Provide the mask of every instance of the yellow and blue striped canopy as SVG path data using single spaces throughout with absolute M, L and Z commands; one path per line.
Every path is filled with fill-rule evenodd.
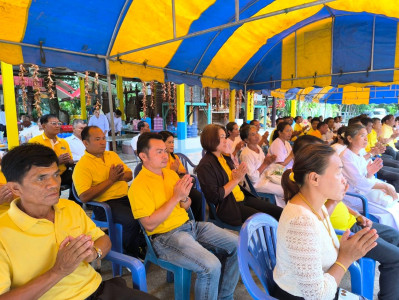
M 344 99 L 344 86 L 352 85 L 356 88 L 366 88 L 378 94 L 378 86 L 398 84 L 399 57 L 398 28 L 399 0 L 342 0 L 330 1 L 302 0 L 239 0 L 239 20 L 270 15 L 250 22 L 235 23 L 235 0 L 98 0 L 94 1 L 68 0 L 0 0 L 0 60 L 11 64 L 32 63 L 47 67 L 65 67 L 77 71 L 87 70 L 106 74 L 105 59 L 110 59 L 110 73 L 126 77 L 137 77 L 145 81 L 156 80 L 203 86 L 234 89 L 246 86 L 247 90 L 276 89 L 290 90 L 298 88 L 327 89 L 333 90 L 327 100 L 331 102 Z M 318 91 L 313 90 L 319 101 L 325 101 Z M 210 29 L 228 24 L 217 30 Z M 204 34 L 194 35 L 204 30 Z M 173 20 L 175 14 L 175 27 Z

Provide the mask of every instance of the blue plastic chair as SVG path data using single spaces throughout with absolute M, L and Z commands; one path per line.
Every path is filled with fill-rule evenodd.
M 179 158 L 181 162 L 185 168 L 188 173 L 189 171 L 188 167 L 191 166 L 193 169 L 194 174 L 195 172 L 195 168 L 198 166 L 192 162 L 185 154 L 181 153 L 175 153 Z
M 366 197 L 360 194 L 356 193 L 347 192 L 346 195 L 358 198 L 359 199 L 362 201 L 363 210 L 362 214 L 367 218 L 374 222 L 379 223 L 379 220 L 374 216 L 370 214 L 369 213 L 368 205 L 368 201 Z
M 113 222 L 112 214 L 110 206 L 107 203 L 101 202 L 90 201 L 85 204 L 103 208 L 105 212 L 106 220 L 104 221 L 96 219 L 95 213 L 93 211 L 91 218 L 96 225 L 101 228 L 108 228 L 108 234 L 110 238 L 112 245 L 112 250 L 118 253 L 123 253 L 122 234 L 122 225 L 118 223 Z M 113 277 L 122 275 L 122 266 L 114 263 L 112 263 L 113 271 Z M 75 198 L 78 202 L 83 204 L 78 195 L 74 184 L 72 184 L 72 191 Z
M 145 268 L 142 262 L 136 258 L 111 250 L 104 259 L 109 261 L 113 264 L 122 266 L 127 268 L 131 271 L 132 277 L 132 283 L 134 288 L 147 293 L 146 273 Z
M 230 225 L 224 222 L 217 216 L 216 212 L 216 208 L 215 204 L 212 203 L 207 201 L 207 202 L 209 209 L 209 213 L 210 211 L 209 217 L 207 221 L 212 223 L 219 227 L 239 232 L 241 230 L 241 226 L 236 226 Z M 211 216 L 212 214 L 213 218 L 211 218 Z
M 274 290 L 275 284 L 273 277 L 273 270 L 276 264 L 277 227 L 278 223 L 274 218 L 269 215 L 262 213 L 257 213 L 246 220 L 242 227 L 239 235 L 238 256 L 238 262 L 242 280 L 250 295 L 255 299 L 276 299 L 270 296 L 270 292 Z M 355 261 L 349 268 L 352 280 L 352 291 L 357 294 L 361 294 L 362 290 L 362 275 L 360 265 Z M 251 272 L 251 268 L 262 284 L 264 291 L 258 287 L 253 278 Z
M 276 205 L 276 198 L 274 194 L 268 193 L 257 192 L 249 178 L 248 174 L 246 174 L 245 177 L 245 182 L 249 188 L 250 192 L 254 195 L 261 198 L 265 199 L 269 199 L 269 200 L 272 204 Z
M 374 295 L 374 285 L 375 271 L 376 263 L 374 259 L 364 257 L 356 262 L 360 263 L 359 264 L 361 269 L 361 283 L 362 281 L 361 289 L 361 293 L 358 293 L 369 299 L 373 299 Z M 335 229 L 336 234 L 338 235 L 342 235 L 345 231 Z M 351 274 L 351 281 L 352 285 L 354 284 L 354 280 L 360 280 L 352 277 L 352 272 Z M 355 233 L 351 233 L 350 236 L 354 234 Z
M 165 260 L 158 258 L 152 246 L 150 238 L 141 223 L 139 222 L 143 232 L 146 242 L 147 246 L 147 250 L 145 259 L 144 263 L 146 271 L 151 263 L 152 263 L 161 267 L 162 268 L 167 270 L 167 282 L 174 282 L 174 300 L 183 300 L 190 299 L 191 277 L 191 271 L 173 264 Z M 135 167 L 134 174 L 135 178 L 138 175 L 142 168 L 142 163 L 140 163 Z M 188 212 L 190 219 L 194 219 L 191 209 L 189 209 Z

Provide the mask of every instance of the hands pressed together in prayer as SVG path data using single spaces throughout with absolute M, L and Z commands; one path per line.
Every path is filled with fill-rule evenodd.
M 119 165 L 112 165 L 109 172 L 109 179 L 113 182 L 121 181 L 123 180 L 124 172 L 124 166 L 121 164 L 117 164 Z
M 80 263 L 84 261 L 88 263 L 94 261 L 97 257 L 97 253 L 93 246 L 94 242 L 90 236 L 83 234 L 75 238 L 69 236 L 63 240 L 59 247 L 57 257 L 54 265 L 52 268 L 53 272 L 64 277 L 68 275 L 74 271 L 78 267 Z
M 193 185 L 192 178 L 189 174 L 187 174 L 184 176 L 175 184 L 174 189 L 174 193 L 173 193 L 176 197 L 177 203 L 175 204 L 179 203 L 182 208 L 188 209 L 189 208 L 191 204 L 191 200 L 188 196 L 190 192 Z
M 245 162 L 242 162 L 236 169 L 232 170 L 232 178 L 233 180 L 237 180 L 239 182 L 243 180 L 245 176 L 248 171 L 248 168 Z

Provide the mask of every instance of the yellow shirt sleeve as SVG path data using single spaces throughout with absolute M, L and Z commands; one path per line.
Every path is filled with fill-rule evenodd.
M 350 213 L 346 205 L 341 201 L 336 205 L 336 206 L 333 212 L 330 217 L 330 220 L 334 229 L 342 230 L 344 231 L 351 228 L 356 222 L 356 221 L 355 217 L 351 214 Z
M 89 171 L 89 167 L 85 165 L 90 161 L 81 158 L 81 159 L 76 165 L 73 172 L 72 178 L 78 195 L 80 195 L 91 188 L 92 186 L 92 182 L 93 180 L 91 172 Z
M 10 266 L 11 264 L 8 257 L 3 245 L 0 242 L 0 295 L 10 290 L 11 282 L 11 273 Z

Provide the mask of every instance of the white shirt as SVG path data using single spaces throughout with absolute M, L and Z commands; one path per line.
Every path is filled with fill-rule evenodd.
M 327 133 L 323 135 L 322 134 L 322 139 L 323 141 L 327 141 L 330 145 L 333 143 L 334 139 L 334 134 L 332 130 L 330 129 L 328 129 Z
M 78 161 L 84 154 L 86 149 L 81 139 L 80 139 L 73 134 L 72 135 L 64 139 L 68 142 L 74 161 Z
M 136 150 L 137 152 L 137 142 L 140 135 L 139 133 L 138 135 L 134 136 L 131 141 L 131 146 L 135 152 Z
M 288 156 L 291 152 L 292 150 L 291 146 L 287 141 L 283 142 L 283 140 L 279 138 L 276 138 L 272 143 L 269 149 L 269 154 L 277 156 L 276 160 L 276 164 L 277 163 L 285 162 L 284 161 Z M 286 165 L 286 169 L 291 169 L 293 165 L 293 159 Z
M 339 243 L 337 237 L 328 217 L 324 219 L 331 232 L 331 237 L 322 221 L 318 220 L 315 214 L 302 206 L 288 202 L 281 215 L 277 231 L 277 239 L 276 264 L 273 274 L 273 278 L 280 288 L 295 296 L 302 297 L 308 300 L 330 300 L 334 298 L 337 289 L 337 285 L 334 277 L 327 272 L 337 259 L 338 254 L 335 247 L 339 248 Z M 328 216 L 327 209 L 323 206 L 323 212 Z
M 255 186 L 259 179 L 260 179 L 260 175 L 258 169 L 263 162 L 265 158 L 265 155 L 261 148 L 257 145 L 258 153 L 246 147 L 241 151 L 240 158 L 241 161 L 246 163 L 248 168 L 248 172 L 247 173 L 251 182 L 252 182 Z
M 339 155 L 344 151 L 347 147 L 348 146 L 337 143 L 334 143 L 332 146 L 332 147 L 336 152 Z
M 116 117 L 115 115 L 114 120 L 114 127 L 115 133 L 120 132 L 121 132 L 122 128 L 122 121 L 121 117 Z M 109 124 L 111 125 L 111 120 Z
M 228 155 L 229 153 L 231 156 L 231 158 L 234 163 L 237 168 L 239 164 L 238 157 L 233 155 L 233 153 L 237 144 L 242 141 L 240 137 L 236 137 L 233 142 L 230 138 L 228 138 L 226 139 L 228 151 Z
M 6 120 L 5 113 L 4 111 L 0 111 L 0 124 L 4 125 L 5 127 L 6 125 Z
M 342 125 L 340 122 L 336 123 L 338 122 L 334 122 L 334 131 L 337 131 Z
M 109 131 L 109 124 L 107 119 L 105 115 L 101 114 L 100 114 L 98 118 L 94 115 L 92 115 L 89 121 L 88 126 L 96 126 L 100 128 L 104 132 Z

